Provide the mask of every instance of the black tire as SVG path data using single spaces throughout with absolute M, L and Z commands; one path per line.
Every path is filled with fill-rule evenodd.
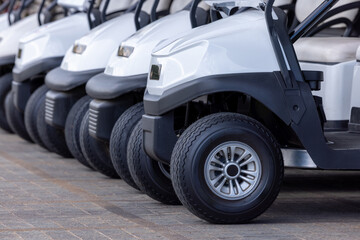
M 180 204 L 180 202 L 174 191 L 171 181 L 170 177 L 169 168 L 167 169 L 167 173 L 162 170 L 160 163 L 148 157 L 143 148 L 143 132 L 141 126 L 141 122 L 140 120 L 134 128 L 129 140 L 128 145 L 127 154 L 128 164 L 129 170 L 134 181 L 141 191 L 145 193 L 150 197 L 156 200 L 165 204 L 171 205 L 175 205 Z
M 18 111 L 14 105 L 13 98 L 13 94 L 10 90 L 7 95 L 5 102 L 5 113 L 7 120 L 8 123 L 13 132 L 25 140 L 32 143 L 32 141 L 25 127 L 24 118 L 24 114 Z
M 39 135 L 38 129 L 37 126 L 37 118 L 39 114 L 41 102 L 45 101 L 46 93 L 49 90 L 47 86 L 43 85 L 44 86 L 39 87 L 31 96 L 27 102 L 24 114 L 25 126 L 28 133 L 31 139 L 36 143 L 42 147 L 46 148 L 45 144 L 44 144 Z
M 284 167 L 281 151 L 273 135 L 259 122 L 246 116 L 234 113 L 218 113 L 202 118 L 185 130 L 178 140 L 174 148 L 171 159 L 171 175 L 174 188 L 180 200 L 192 213 L 205 220 L 212 223 L 245 223 L 255 218 L 264 212 L 271 205 L 278 195 L 282 183 Z M 253 169 L 261 169 L 258 178 L 254 177 L 254 185 L 247 194 L 238 199 L 222 197 L 215 193 L 206 179 L 209 174 L 205 174 L 206 170 L 216 165 L 206 168 L 207 158 L 211 164 L 218 159 L 235 162 L 235 160 L 228 160 L 229 156 L 237 157 L 236 162 L 239 166 L 234 179 L 242 179 L 241 174 L 248 174 L 241 169 L 240 164 L 244 164 L 252 157 L 258 161 L 258 167 Z M 226 154 L 212 156 L 214 150 L 226 143 L 234 144 L 234 142 L 244 144 L 254 150 L 253 155 L 247 154 L 229 155 L 230 147 L 226 148 Z M 229 162 L 225 162 L 221 167 L 226 171 L 217 174 L 212 180 L 216 189 L 220 186 L 217 182 L 222 182 L 220 189 L 224 193 L 223 186 L 228 187 L 228 193 L 241 193 L 240 189 L 231 191 L 230 185 L 235 188 L 237 182 L 229 181 L 231 184 L 223 185 L 222 180 L 227 181 L 224 174 L 230 174 L 227 169 Z M 247 182 L 243 180 L 239 180 L 241 185 Z M 220 170 L 210 170 L 215 172 Z M 253 160 L 246 164 L 254 162 Z
M 113 178 L 120 178 L 116 171 L 111 161 L 110 156 L 109 149 L 107 143 L 99 141 L 89 135 L 89 130 L 88 132 L 89 124 L 89 111 L 87 111 L 82 121 L 80 129 L 80 143 L 82 152 L 90 166 L 91 166 L 96 170 L 106 176 Z
M 67 117 L 65 127 L 65 135 L 66 143 L 69 149 L 72 154 L 80 163 L 89 168 L 93 169 L 87 161 L 84 156 L 81 149 L 79 137 L 80 135 L 80 129 L 82 120 L 86 113 L 89 108 L 89 104 L 92 99 L 88 96 L 84 96 L 76 102 L 70 111 Z
M 131 176 L 128 166 L 127 159 L 127 147 L 129 140 L 131 134 L 136 124 L 141 120 L 144 110 L 143 103 L 141 102 L 131 107 L 122 114 L 115 124 L 111 134 L 110 145 L 110 152 L 111 160 L 113 164 L 115 169 L 121 178 L 127 183 L 134 188 L 139 190 L 139 188 L 136 184 Z
M 39 135 L 41 139 L 41 140 L 49 151 L 53 152 L 65 158 L 72 158 L 72 155 L 69 150 L 66 144 L 64 133 L 65 132 L 61 129 L 56 128 L 49 125 L 45 122 L 45 98 L 43 98 L 39 103 L 39 110 L 37 118 L 37 127 Z
M 7 121 L 5 110 L 5 100 L 8 92 L 11 91 L 12 79 L 12 73 L 8 73 L 0 77 L 0 128 L 10 133 L 14 133 L 13 132 L 10 126 Z

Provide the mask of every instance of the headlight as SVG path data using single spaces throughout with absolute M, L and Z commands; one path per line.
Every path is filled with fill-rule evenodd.
M 75 44 L 72 51 L 74 52 L 72 53 L 78 54 L 82 54 L 86 49 L 86 45 L 79 44 Z
M 118 50 L 118 56 L 125 57 L 127 58 L 130 57 L 134 50 L 134 47 L 126 46 L 121 45 Z
M 162 65 L 160 64 L 156 65 L 153 65 L 151 66 L 150 77 L 151 80 L 159 80 L 160 78 L 161 71 Z
M 17 58 L 20 59 L 22 55 L 22 49 L 20 48 L 18 49 Z

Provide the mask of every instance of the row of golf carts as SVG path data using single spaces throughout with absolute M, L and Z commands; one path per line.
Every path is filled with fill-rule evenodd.
M 0 15 L 0 63 L 1 67 L 0 88 L 0 127 L 63 157 L 74 157 L 85 166 L 112 178 L 120 178 L 132 187 L 165 204 L 182 204 L 199 217 L 213 223 L 241 223 L 249 221 L 264 212 L 276 198 L 281 186 L 285 167 L 349 170 L 360 169 L 360 96 L 357 91 L 360 87 L 360 49 L 359 26 L 360 0 L 317 0 L 277 1 L 269 0 L 104 0 L 99 4 L 94 0 L 74 0 L 40 1 L 38 13 L 22 18 L 22 12 L 37 2 L 30 0 L 10 0 L 3 3 L 8 12 Z

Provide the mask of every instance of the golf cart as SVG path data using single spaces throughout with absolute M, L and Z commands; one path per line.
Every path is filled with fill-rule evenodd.
M 328 73 L 324 68 L 302 71 L 293 44 L 301 37 L 312 32 L 320 21 L 324 21 L 329 10 L 336 4 L 337 0 L 325 0 L 292 31 L 287 33 L 285 12 L 273 6 L 274 0 L 264 1 L 232 1 L 244 7 L 253 7 L 238 14 L 195 30 L 162 48 L 154 50 L 144 101 L 145 114 L 140 122 L 134 129 L 129 141 L 128 151 L 142 151 L 142 133 L 145 151 L 152 159 L 143 157 L 142 162 L 157 161 L 170 166 L 171 178 L 176 193 L 182 203 L 193 213 L 199 217 L 213 223 L 241 223 L 249 221 L 263 213 L 277 197 L 283 178 L 284 164 L 299 167 L 338 170 L 355 170 L 360 169 L 358 158 L 360 151 L 360 135 L 346 129 L 326 131 L 325 126 L 327 110 L 323 106 L 321 96 L 314 96 L 321 88 L 322 80 L 326 87 L 331 86 L 327 81 Z M 348 51 L 355 52 L 360 43 L 359 38 L 346 38 Z M 214 5 L 225 4 L 230 1 L 214 1 Z M 323 99 L 330 97 L 326 91 Z M 323 45 L 323 50 L 331 45 Z M 351 107 L 345 105 L 338 109 Z M 336 63 L 332 71 L 336 72 Z M 312 42 L 310 38 L 303 41 Z M 348 68 L 351 73 L 354 69 Z
M 152 49 L 164 39 L 182 34 L 198 24 L 202 25 L 208 21 L 208 14 L 206 8 L 204 9 L 202 4 L 197 7 L 199 1 L 191 6 L 190 1 L 173 0 L 171 4 L 170 9 L 170 15 L 162 18 L 144 28 L 122 43 L 119 48 L 112 56 L 106 68 L 104 73 L 97 75 L 89 80 L 86 86 L 86 92 L 93 99 L 82 122 L 80 132 L 80 142 L 83 153 L 90 165 L 100 172 L 110 177 L 116 177 L 119 175 L 128 183 L 133 187 L 138 188 L 133 181 L 127 168 L 126 155 L 126 150 L 128 135 L 133 126 L 131 121 L 124 129 L 119 131 L 119 126 L 116 127 L 116 133 L 112 134 L 113 128 L 117 121 L 117 125 L 122 124 L 122 114 L 131 107 L 136 108 L 134 119 L 138 118 L 142 106 L 136 103 L 141 102 L 147 78 L 148 65 L 150 61 Z M 122 143 L 118 146 L 114 146 L 114 152 L 110 154 L 112 147 L 108 145 L 116 138 L 116 143 Z M 194 17 L 192 23 L 190 23 L 189 16 L 190 11 Z
M 109 33 L 116 34 L 119 29 L 113 27 L 118 18 L 113 18 L 131 9 L 135 6 L 128 0 L 117 2 L 106 0 L 101 3 L 101 22 L 105 22 L 92 30 L 80 40 L 76 40 L 75 44 L 68 49 L 61 66 L 54 69 L 50 73 L 52 81 L 55 82 L 55 86 L 68 88 L 67 84 L 72 81 L 83 81 L 83 78 L 89 76 L 93 73 L 100 70 L 96 67 L 87 71 L 82 68 L 89 66 L 93 66 L 101 61 L 102 58 L 106 58 L 107 49 L 99 53 L 96 48 L 96 55 L 94 55 L 94 49 L 99 46 L 95 43 L 102 45 L 104 40 Z M 65 143 L 64 130 L 58 127 L 54 128 L 45 123 L 45 94 L 50 89 L 44 84 L 36 89 L 26 103 L 24 115 L 25 127 L 31 139 L 36 143 L 46 148 L 51 151 L 66 157 L 72 156 Z M 65 100 L 65 106 L 60 106 L 60 108 L 51 108 L 58 116 L 63 114 L 66 121 L 67 112 L 71 105 L 72 97 L 77 97 L 82 91 L 78 88 L 74 87 L 75 84 L 71 85 L 67 97 L 70 97 L 70 103 Z M 112 51 L 111 41 L 107 41 L 107 45 Z M 98 40 L 92 45 L 90 45 L 93 39 Z M 72 94 L 70 92 L 71 87 L 75 88 Z M 47 113 L 48 118 L 55 119 Z M 123 32 L 127 33 L 127 29 L 123 29 Z M 61 103 L 65 99 L 60 99 Z M 131 23 L 129 18 L 127 21 Z M 49 105 L 46 109 L 49 110 Z M 86 52 L 84 53 L 85 49 L 86 45 Z
M 156 12 L 158 1 L 136 1 L 128 2 L 127 10 L 120 16 L 110 20 L 94 29 L 82 38 L 75 41 L 74 45 L 67 52 L 60 67 L 56 68 L 48 73 L 45 80 L 46 85 L 38 89 L 29 102 L 27 109 L 38 109 L 38 114 L 31 116 L 34 118 L 33 122 L 37 122 L 33 128 L 31 124 L 26 124 L 27 130 L 32 133 L 34 141 L 39 142 L 46 141 L 54 147 L 59 149 L 54 152 L 69 152 L 77 159 L 86 166 L 90 167 L 82 154 L 78 138 L 80 125 L 82 117 L 78 107 L 84 107 L 84 100 L 80 100 L 86 95 L 85 90 L 85 83 L 93 76 L 103 72 L 112 53 L 117 49 L 121 42 L 149 23 L 150 19 L 158 14 Z M 43 129 L 41 135 L 37 133 L 37 126 Z M 25 112 L 25 120 L 29 118 L 26 113 L 32 111 L 30 110 Z M 158 6 L 164 9 L 168 6 Z M 25 123 L 29 123 L 32 121 L 25 121 Z
M 4 105 L 7 94 L 11 90 L 12 72 L 11 74 L 15 61 L 15 55 L 17 54 L 18 46 L 18 42 L 21 37 L 36 30 L 40 24 L 38 19 L 42 11 L 48 10 L 50 14 L 51 9 L 39 8 L 38 14 L 32 14 L 24 18 L 21 17 L 25 11 L 30 12 L 29 8 L 36 7 L 36 3 L 32 0 L 21 0 L 19 8 L 15 9 L 15 5 L 20 2 L 16 0 L 12 0 L 9 6 L 7 22 L 11 27 L 7 28 L 0 32 L 0 79 L 0 127 L 8 132 L 12 132 L 12 129 L 8 122 L 6 118 L 5 109 Z
M 25 128 L 24 119 L 24 114 L 26 105 L 32 93 L 40 86 L 44 84 L 44 77 L 47 72 L 55 67 L 59 66 L 65 53 L 75 40 L 81 37 L 90 31 L 90 29 L 96 26 L 102 22 L 100 9 L 94 7 L 95 0 L 90 1 L 86 0 L 77 1 L 59 0 L 57 4 L 65 9 L 67 14 L 65 18 L 59 20 L 42 26 L 36 31 L 22 38 L 19 43 L 18 52 L 13 70 L 12 92 L 8 94 L 9 101 L 5 104 L 7 113 L 6 116 L 12 126 L 12 130 L 20 136 L 28 141 L 32 140 Z M 46 140 L 44 145 L 50 149 L 50 146 L 46 146 Z M 68 155 L 65 151 L 64 156 Z

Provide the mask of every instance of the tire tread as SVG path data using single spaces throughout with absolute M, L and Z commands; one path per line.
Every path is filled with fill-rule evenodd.
M 186 178 L 185 167 L 185 161 L 188 157 L 189 152 L 195 140 L 207 130 L 217 124 L 228 121 L 233 121 L 248 124 L 259 130 L 268 140 L 277 155 L 276 157 L 282 160 L 280 162 L 282 170 L 280 180 L 277 185 L 273 186 L 272 196 L 269 197 L 271 203 L 275 200 L 280 190 L 283 177 L 283 167 L 282 154 L 279 146 L 275 138 L 269 130 L 265 129 L 261 123 L 247 116 L 235 113 L 217 113 L 205 117 L 199 120 L 186 129 L 175 145 L 171 159 L 171 164 L 172 180 L 175 191 L 180 200 L 192 213 L 205 220 L 212 223 L 228 224 L 231 223 L 246 223 L 262 214 L 269 206 L 264 207 L 258 211 L 256 215 L 250 218 L 234 217 L 226 219 L 220 218 L 205 210 L 191 197 L 189 190 L 184 183 Z

